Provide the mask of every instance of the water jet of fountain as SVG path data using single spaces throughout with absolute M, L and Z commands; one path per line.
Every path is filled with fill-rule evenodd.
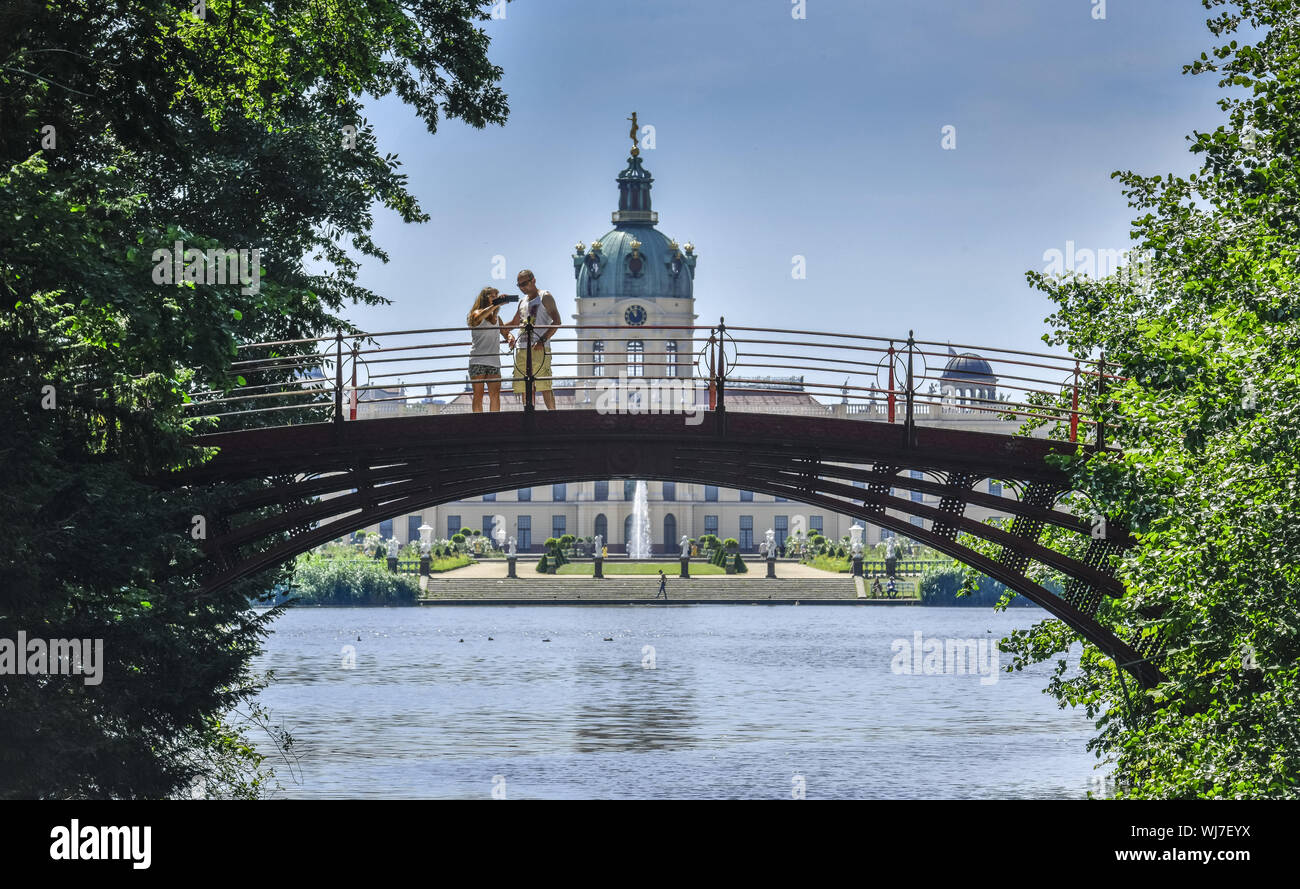
M 637 481 L 635 489 L 633 507 L 633 515 L 630 538 L 628 542 L 628 551 L 631 559 L 644 559 L 649 557 L 651 553 L 651 537 L 648 510 L 648 487 L 645 481 Z

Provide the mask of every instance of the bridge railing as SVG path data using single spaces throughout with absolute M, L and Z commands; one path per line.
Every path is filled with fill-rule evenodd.
M 502 341 L 499 348 L 501 409 L 533 411 L 538 394 L 559 408 L 635 413 L 731 411 L 838 417 L 908 425 L 939 420 L 1029 421 L 1055 428 L 1060 437 L 1104 443 L 1105 388 L 1119 378 L 1116 366 L 1100 359 L 899 337 L 728 325 L 722 320 L 716 325 L 565 325 L 549 330 L 525 322 L 507 331 L 513 344 Z M 330 336 L 244 344 L 232 368 L 239 384 L 229 389 L 191 392 L 192 415 L 210 418 L 218 429 L 311 422 L 345 422 L 395 414 L 467 412 L 491 407 L 490 391 L 477 400 L 469 373 L 472 345 L 467 327 L 336 334 Z

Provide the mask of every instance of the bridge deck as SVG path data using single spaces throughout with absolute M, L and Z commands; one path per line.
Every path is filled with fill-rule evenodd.
M 558 447 L 584 448 L 597 440 L 626 446 L 630 458 L 663 452 L 663 443 L 725 448 L 730 443 L 744 443 L 746 450 L 763 449 L 787 454 L 794 451 L 828 462 L 862 462 L 864 452 L 871 455 L 870 461 L 998 478 L 1010 477 L 1068 485 L 1067 474 L 1047 463 L 1046 456 L 1077 453 L 1077 444 L 1028 437 L 918 425 L 909 444 L 905 426 L 857 419 L 734 413 L 701 412 L 698 416 L 602 414 L 589 410 L 427 415 L 256 429 L 200 436 L 195 444 L 222 449 L 214 461 L 183 475 L 192 480 L 248 478 L 307 472 L 349 471 L 359 458 L 380 451 L 385 459 L 402 460 L 429 454 L 432 441 L 442 453 L 462 449 L 467 452 L 508 443 L 542 452 Z M 613 460 L 602 466 L 592 466 L 587 478 L 673 478 L 671 460 L 649 467 L 643 459 Z M 661 447 L 639 448 L 638 443 L 655 443 Z

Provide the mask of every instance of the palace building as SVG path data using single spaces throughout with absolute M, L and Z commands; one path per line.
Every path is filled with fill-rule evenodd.
M 612 214 L 613 227 L 588 245 L 579 242 L 572 257 L 575 280 L 573 323 L 560 329 L 553 360 L 556 409 L 593 409 L 603 379 L 688 380 L 701 376 L 695 361 L 704 339 L 691 329 L 697 318 L 694 281 L 698 256 L 691 241 L 681 243 L 661 232 L 650 194 L 654 180 L 643 164 L 635 144 L 624 168 L 617 176 L 618 208 Z M 620 479 L 505 491 L 431 507 L 416 514 L 399 516 L 366 529 L 403 542 L 419 540 L 418 528 L 427 522 L 437 538 L 448 538 L 465 526 L 487 534 L 502 526 L 521 552 L 541 552 L 546 537 L 602 535 L 611 553 L 624 552 L 631 530 L 635 481 Z M 797 529 L 816 529 L 835 541 L 847 534 L 855 519 L 760 493 L 666 480 L 647 480 L 653 548 L 655 553 L 677 552 L 680 535 L 736 537 L 743 552 L 755 553 L 770 528 L 780 543 Z M 998 400 L 997 379 L 989 363 L 976 354 L 952 352 L 938 389 L 943 405 L 918 406 L 917 421 L 1006 433 L 1008 421 L 962 407 L 976 399 Z M 803 376 L 752 378 L 750 383 L 727 383 L 727 410 L 827 417 L 884 412 L 884 405 L 826 404 L 805 390 Z M 470 411 L 468 384 L 465 392 L 444 403 L 399 388 L 375 393 L 361 400 L 359 418 L 415 413 Z M 523 409 L 506 380 L 502 387 L 502 410 Z M 868 525 L 864 541 L 872 545 L 892 532 Z M 998 513 L 972 505 L 966 514 L 978 521 Z M 937 498 L 911 491 L 911 499 L 937 506 Z M 1003 494 L 1000 484 L 986 480 L 979 485 L 994 494 Z M 506 358 L 502 374 L 508 377 L 510 364 Z

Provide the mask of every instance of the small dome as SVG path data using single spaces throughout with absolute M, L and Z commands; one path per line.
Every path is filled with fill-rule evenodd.
M 988 362 L 978 355 L 968 352 L 954 355 L 949 360 L 942 374 L 943 381 L 958 381 L 991 384 L 997 381 Z

